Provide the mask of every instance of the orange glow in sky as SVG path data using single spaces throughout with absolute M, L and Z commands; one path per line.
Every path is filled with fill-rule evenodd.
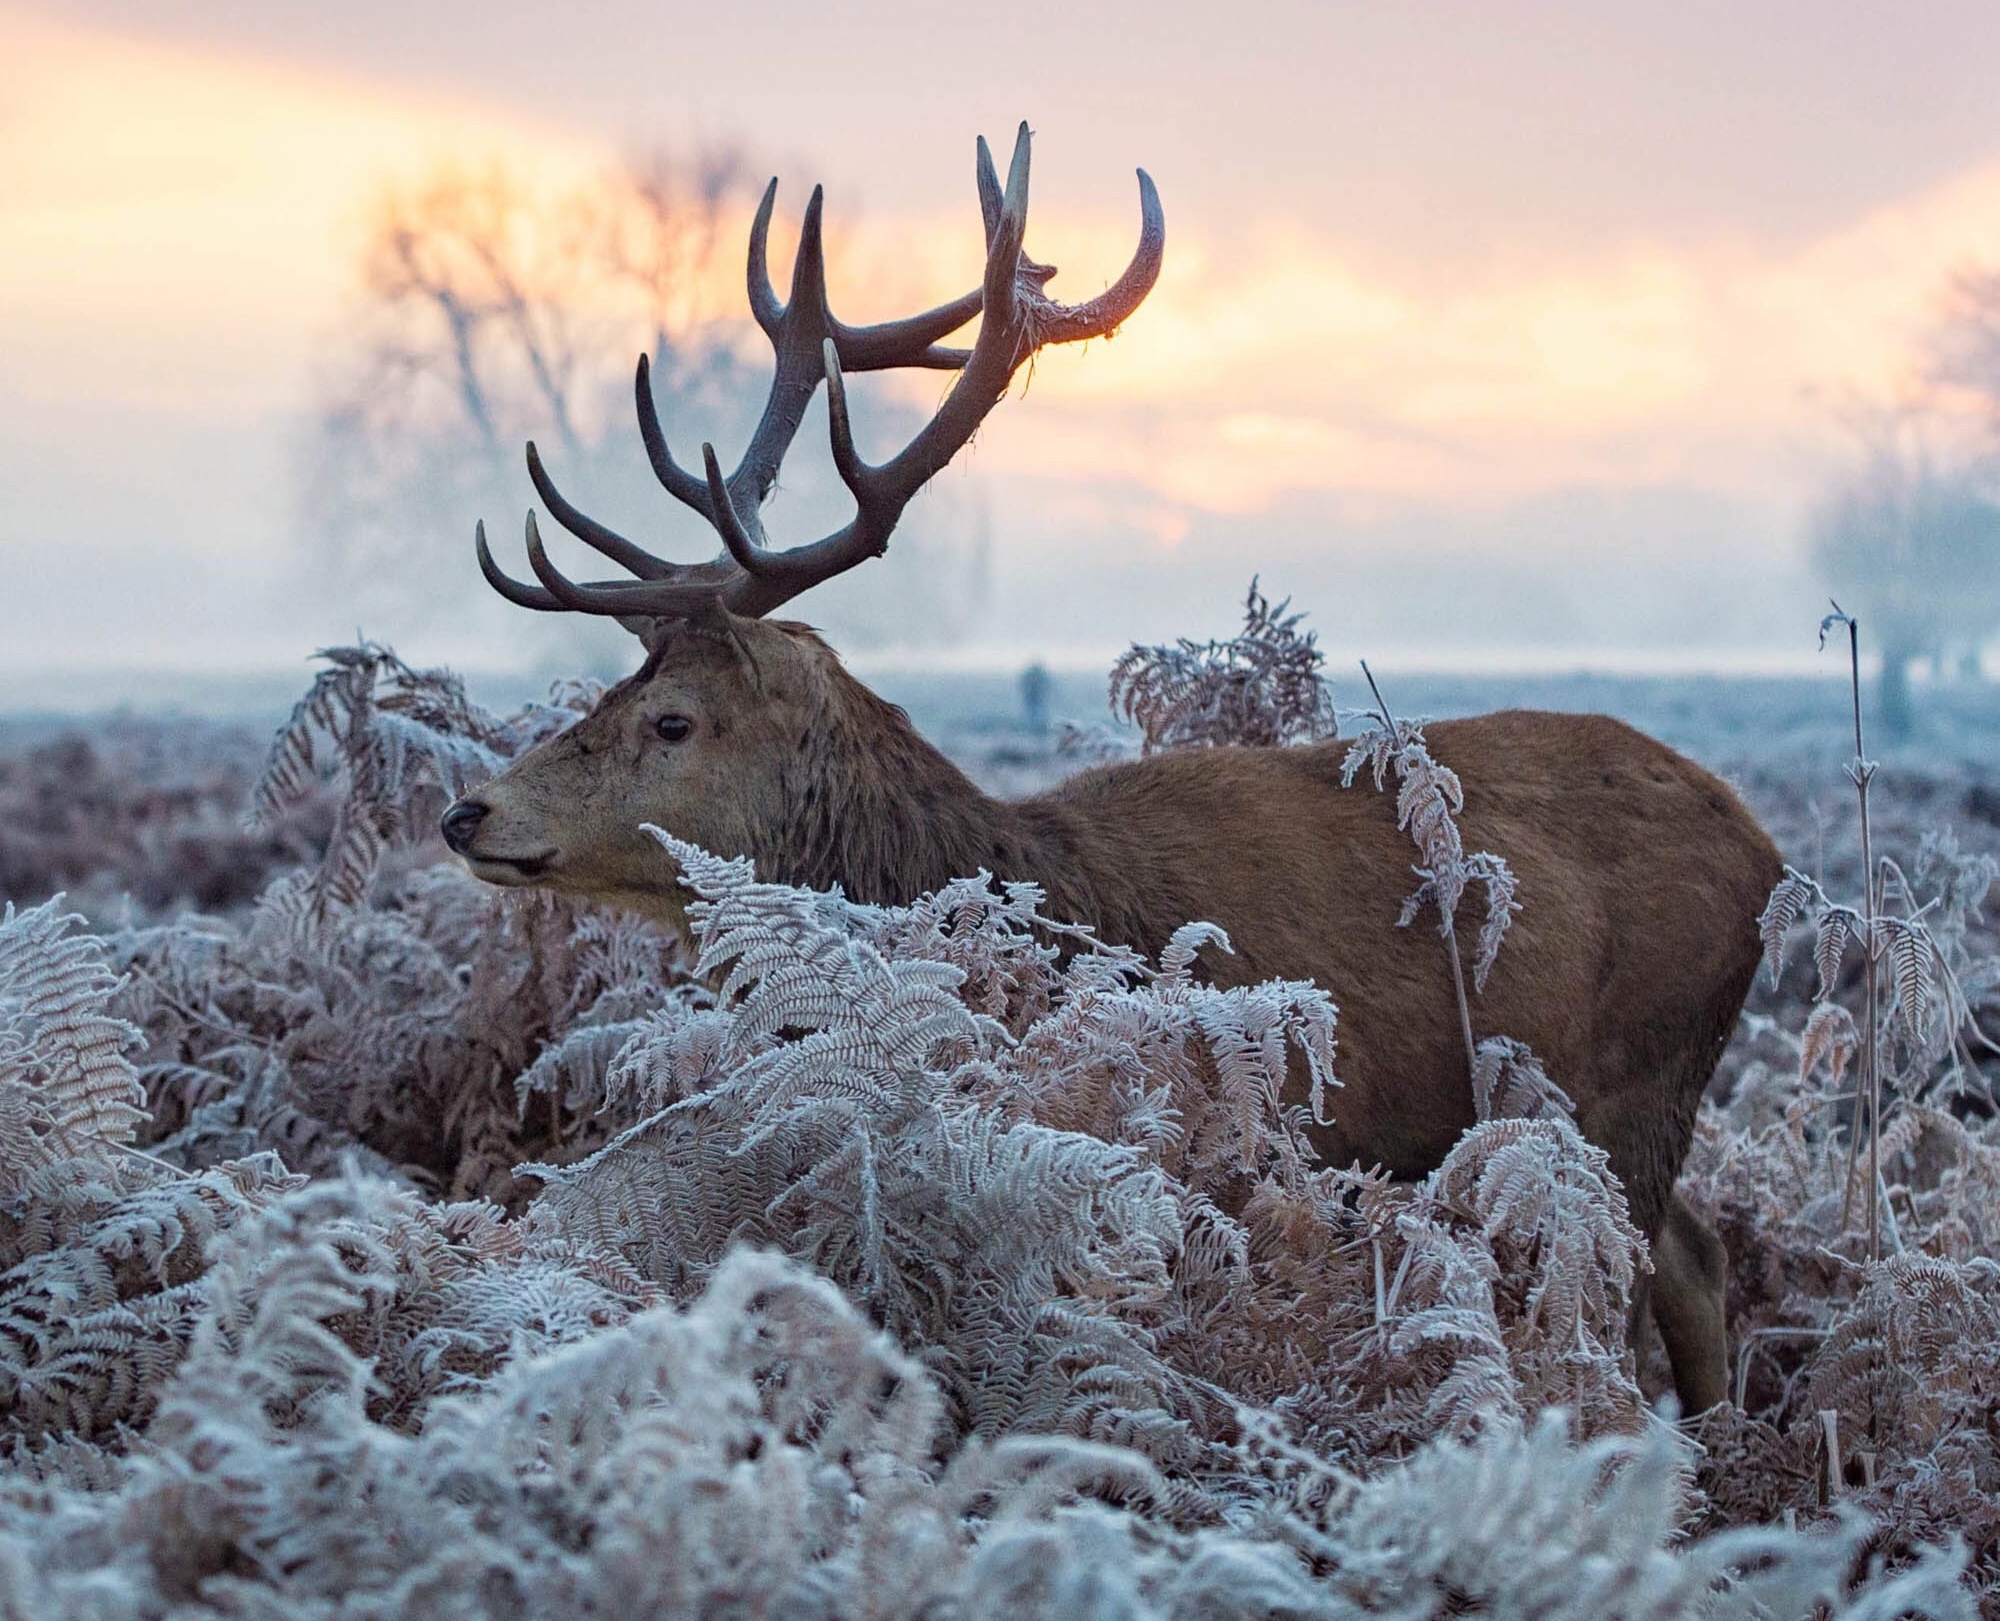
M 1777 232 L 1715 220 L 1491 236 L 1477 253 L 1347 229 L 1351 206 L 1285 185 L 1223 211 L 1216 179 L 1150 160 L 1170 222 L 1167 270 L 1148 304 L 1114 341 L 1042 358 L 1026 395 L 998 412 L 978 442 L 974 473 L 1004 490 L 1026 536 L 1001 542 L 1032 564 L 1039 513 L 1072 547 L 1166 553 L 1211 525 L 1325 497 L 1349 514 L 1406 509 L 1475 515 L 1576 487 L 1617 492 L 1688 486 L 1757 519 L 1716 544 L 1791 559 L 1829 395 L 1892 396 L 1908 386 L 1946 278 L 1972 262 L 2000 262 L 2000 124 L 1988 153 Z M 16 661 L 88 647 L 102 617 L 69 611 L 83 581 L 183 561 L 180 587 L 153 592 L 104 635 L 202 613 L 204 570 L 247 569 L 241 658 L 286 655 L 328 629 L 284 600 L 279 562 L 293 494 L 288 470 L 325 335 L 351 294 L 359 223 L 371 194 L 449 159 L 503 162 L 531 185 L 566 186 L 617 159 L 613 135 L 504 95 L 388 78 L 198 37 L 143 36 L 70 11 L 0 6 L 0 479 L 0 546 L 42 598 Z M 928 139 L 906 202 L 895 173 L 826 174 L 833 217 L 857 193 L 834 294 L 848 319 L 876 318 L 953 294 L 977 276 L 979 241 L 971 192 L 948 204 Z M 1097 127 L 1067 112 L 1040 135 L 1030 249 L 1064 268 L 1052 291 L 1085 297 L 1123 266 L 1137 221 L 1128 163 L 1106 160 Z M 1343 545 L 1406 545 L 1410 528 L 1362 525 Z M 792 129 L 772 149 L 819 155 Z M 977 127 L 953 131 L 955 173 Z M 1067 123 L 1092 134 L 1066 148 Z

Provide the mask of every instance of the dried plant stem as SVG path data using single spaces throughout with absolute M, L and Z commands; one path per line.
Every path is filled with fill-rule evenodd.
M 1469 1003 L 1455 934 L 1454 917 L 1440 905 L 1442 920 L 1442 933 L 1447 946 L 1457 1007 L 1469 1074 L 1477 1067 L 1477 1047 L 1470 1020 Z M 1361 660 L 1360 664 L 1376 702 L 1378 711 L 1392 739 L 1396 737 L 1396 723 L 1365 660 Z
M 1842 1203 L 1842 1228 L 1847 1226 L 1853 1201 L 1865 1099 L 1869 1160 L 1868 1187 L 1868 1237 L 1870 1261 L 1880 1260 L 1881 1221 L 1879 1149 L 1880 1084 L 1877 977 L 1875 960 L 1876 876 L 1872 847 L 1869 787 L 1877 767 L 1865 754 L 1859 681 L 1858 621 L 1835 607 L 1848 628 L 1855 752 L 1847 773 L 1857 789 L 1863 872 L 1863 949 L 1865 1009 L 1862 1062 Z

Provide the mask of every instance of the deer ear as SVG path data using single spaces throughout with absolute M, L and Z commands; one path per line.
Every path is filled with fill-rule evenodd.
M 679 634 L 689 631 L 727 637 L 734 641 L 733 625 L 738 621 L 718 596 L 704 598 L 699 607 L 669 617 L 637 615 L 619 615 L 619 623 L 640 639 L 649 654 L 656 653 Z
M 658 651 L 666 639 L 666 633 L 671 623 L 651 616 L 631 615 L 619 615 L 617 621 L 620 625 L 638 638 L 649 655 Z

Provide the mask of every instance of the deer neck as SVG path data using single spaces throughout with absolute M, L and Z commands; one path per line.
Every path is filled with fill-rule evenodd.
M 915 730 L 904 713 L 841 672 L 828 694 L 823 722 L 805 742 L 787 786 L 788 805 L 770 849 L 758 853 L 759 872 L 780 881 L 823 889 L 837 883 L 853 899 L 876 904 L 902 904 L 982 868 L 1004 878 L 1029 878 L 1068 896 L 1075 887 L 1060 852 L 1044 848 L 1013 806 L 986 794 Z

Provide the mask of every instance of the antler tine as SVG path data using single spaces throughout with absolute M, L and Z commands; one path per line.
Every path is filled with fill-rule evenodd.
M 872 490 L 867 483 L 867 475 L 874 470 L 861 459 L 854 444 L 841 363 L 830 341 L 824 354 L 829 396 L 829 427 L 832 455 L 839 475 L 865 511 Z
M 775 350 L 775 370 L 765 409 L 737 466 L 728 481 L 732 496 L 754 514 L 767 496 L 820 379 L 819 344 L 827 323 L 822 232 L 823 188 L 815 186 L 804 214 L 793 272 L 790 297 L 774 327 L 765 325 Z M 753 228 L 752 267 L 762 263 L 761 241 Z M 760 209 L 759 220 L 767 220 L 768 210 Z M 775 197 L 775 181 L 766 196 Z M 753 269 L 752 283 L 761 278 Z
M 708 564 L 680 566 L 674 578 L 627 582 L 573 582 L 562 574 L 547 555 L 532 508 L 525 521 L 525 543 L 530 565 L 551 600 L 560 608 L 603 615 L 660 618 L 682 617 L 702 609 L 719 598 L 732 607 L 747 582 L 743 570 L 722 558 Z M 525 593 L 533 588 L 515 587 Z
M 1018 130 L 1007 183 L 989 242 L 984 282 L 985 301 L 981 337 L 999 312 L 1005 310 L 1007 323 L 1011 323 L 1018 307 L 1018 273 L 1025 233 L 1031 161 L 1031 132 L 1024 120 Z
M 994 235 L 998 226 L 1003 200 L 1002 189 L 995 170 L 990 148 L 984 136 L 979 135 L 976 146 L 976 179 L 987 247 L 990 253 Z
M 656 556 L 583 513 L 561 495 L 546 472 L 533 441 L 529 441 L 526 448 L 526 459 L 531 481 L 557 521 L 583 541 L 639 578 L 648 580 L 668 578 L 672 573 L 674 565 Z
M 546 590 L 565 609 L 595 611 L 591 593 L 559 572 L 548 557 L 540 536 L 534 511 L 530 508 L 525 519 L 525 544 L 531 568 Z
M 775 344 L 779 341 L 779 327 L 786 309 L 779 303 L 768 273 L 768 235 L 779 182 L 775 176 L 768 183 L 753 219 L 750 235 L 746 271 L 748 297 L 754 317 L 769 339 Z
M 649 358 L 643 351 L 638 360 L 635 377 L 635 406 L 642 439 L 652 470 L 664 489 L 677 500 L 713 520 L 706 486 L 674 461 L 665 438 L 651 387 Z
M 476 523 L 475 536 L 476 554 L 482 574 L 491 587 L 509 601 L 521 606 L 539 611 L 563 611 L 565 604 L 544 590 L 517 582 L 500 570 L 490 551 L 481 519 Z
M 708 492 L 716 527 L 730 556 L 752 577 L 762 577 L 774 555 L 765 550 L 750 533 L 735 506 L 712 444 L 705 442 L 702 447 Z
M 902 368 L 952 370 L 961 369 L 970 357 L 971 349 L 943 346 L 936 341 L 962 327 L 981 313 L 984 290 L 976 287 L 955 300 L 918 315 L 861 327 L 850 327 L 828 314 L 828 328 L 846 370 L 858 372 Z
M 1164 216 L 1155 184 L 1144 169 L 1137 170 L 1141 209 L 1141 237 L 1132 260 L 1116 282 L 1098 297 L 1076 306 L 1051 305 L 1036 324 L 1039 344 L 1077 341 L 1113 333 L 1141 303 L 1155 285 L 1163 263 L 1165 236 Z

